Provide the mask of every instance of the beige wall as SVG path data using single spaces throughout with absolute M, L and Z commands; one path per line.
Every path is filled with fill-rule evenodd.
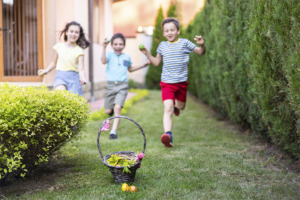
M 138 66 L 142 65 L 147 59 L 146 56 L 141 53 L 138 46 L 143 43 L 145 47 L 150 51 L 152 44 L 152 36 L 144 34 L 145 33 L 138 33 L 137 32 L 136 37 L 127 38 L 126 41 L 126 46 L 124 50 L 124 52 L 130 55 L 133 65 L 134 66 Z M 139 83 L 144 84 L 145 80 L 145 75 L 147 71 L 148 67 L 147 67 L 145 68 L 144 68 L 134 72 L 128 73 L 128 77 L 129 81 L 131 79 Z

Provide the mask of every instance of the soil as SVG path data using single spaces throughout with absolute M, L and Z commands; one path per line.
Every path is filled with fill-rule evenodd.
M 19 178 L 15 180 L 15 181 L 4 186 L 0 186 L 0 200 L 5 199 L 6 196 L 13 196 L 17 197 L 27 193 L 33 193 L 38 191 L 41 190 L 50 189 L 48 190 L 54 189 L 53 186 L 55 185 L 56 179 L 58 179 L 71 171 L 74 166 L 62 164 L 56 159 L 54 162 L 54 160 L 50 160 L 46 165 L 40 167 L 31 174 L 29 175 L 25 178 Z

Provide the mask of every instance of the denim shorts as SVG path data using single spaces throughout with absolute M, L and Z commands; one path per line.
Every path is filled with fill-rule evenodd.
M 78 72 L 72 71 L 63 71 L 57 70 L 56 75 L 54 81 L 54 88 L 55 88 L 60 85 L 62 85 L 66 86 L 67 90 L 74 93 L 74 94 L 78 94 L 79 96 L 83 96 L 82 86 L 81 85 L 79 81 L 79 76 Z
M 127 82 L 109 81 L 107 81 L 105 88 L 105 106 L 104 104 L 105 109 L 113 109 L 114 105 L 117 104 L 123 107 L 129 90 L 129 87 Z

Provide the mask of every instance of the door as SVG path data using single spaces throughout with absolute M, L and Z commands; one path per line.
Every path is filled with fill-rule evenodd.
M 42 81 L 42 77 L 38 76 L 37 70 L 43 68 L 42 27 L 42 0 L 0 0 L 0 82 L 25 82 Z

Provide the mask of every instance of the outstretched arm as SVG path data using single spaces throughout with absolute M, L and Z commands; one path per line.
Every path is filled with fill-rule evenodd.
M 194 39 L 196 42 L 200 47 L 196 47 L 193 51 L 193 52 L 198 54 L 201 55 L 205 54 L 205 43 L 203 38 L 201 37 L 203 36 L 197 36 L 197 34 L 194 38 Z
M 149 59 L 149 60 L 154 66 L 158 66 L 160 63 L 162 59 L 161 55 L 159 54 L 156 55 L 156 57 L 152 56 L 150 52 L 145 48 L 143 48 L 139 50 Z
M 145 67 L 149 65 L 150 63 L 150 62 L 148 59 L 143 65 L 139 66 L 134 66 L 136 67 L 130 66 L 128 69 L 129 72 L 133 72 Z
M 106 38 L 105 38 L 103 43 L 102 44 L 103 47 L 101 59 L 102 64 L 106 64 L 108 60 L 107 61 L 106 54 L 106 48 L 109 42 L 108 43 Z
M 55 52 L 55 53 L 51 63 L 50 63 L 46 69 L 42 69 L 38 70 L 38 74 L 41 75 L 45 75 L 47 74 L 55 68 L 57 63 L 58 55 L 56 51 Z
M 82 85 L 87 83 L 86 74 L 84 68 L 84 56 L 82 55 L 83 56 L 79 56 L 78 59 L 79 77 L 80 84 L 82 84 Z

